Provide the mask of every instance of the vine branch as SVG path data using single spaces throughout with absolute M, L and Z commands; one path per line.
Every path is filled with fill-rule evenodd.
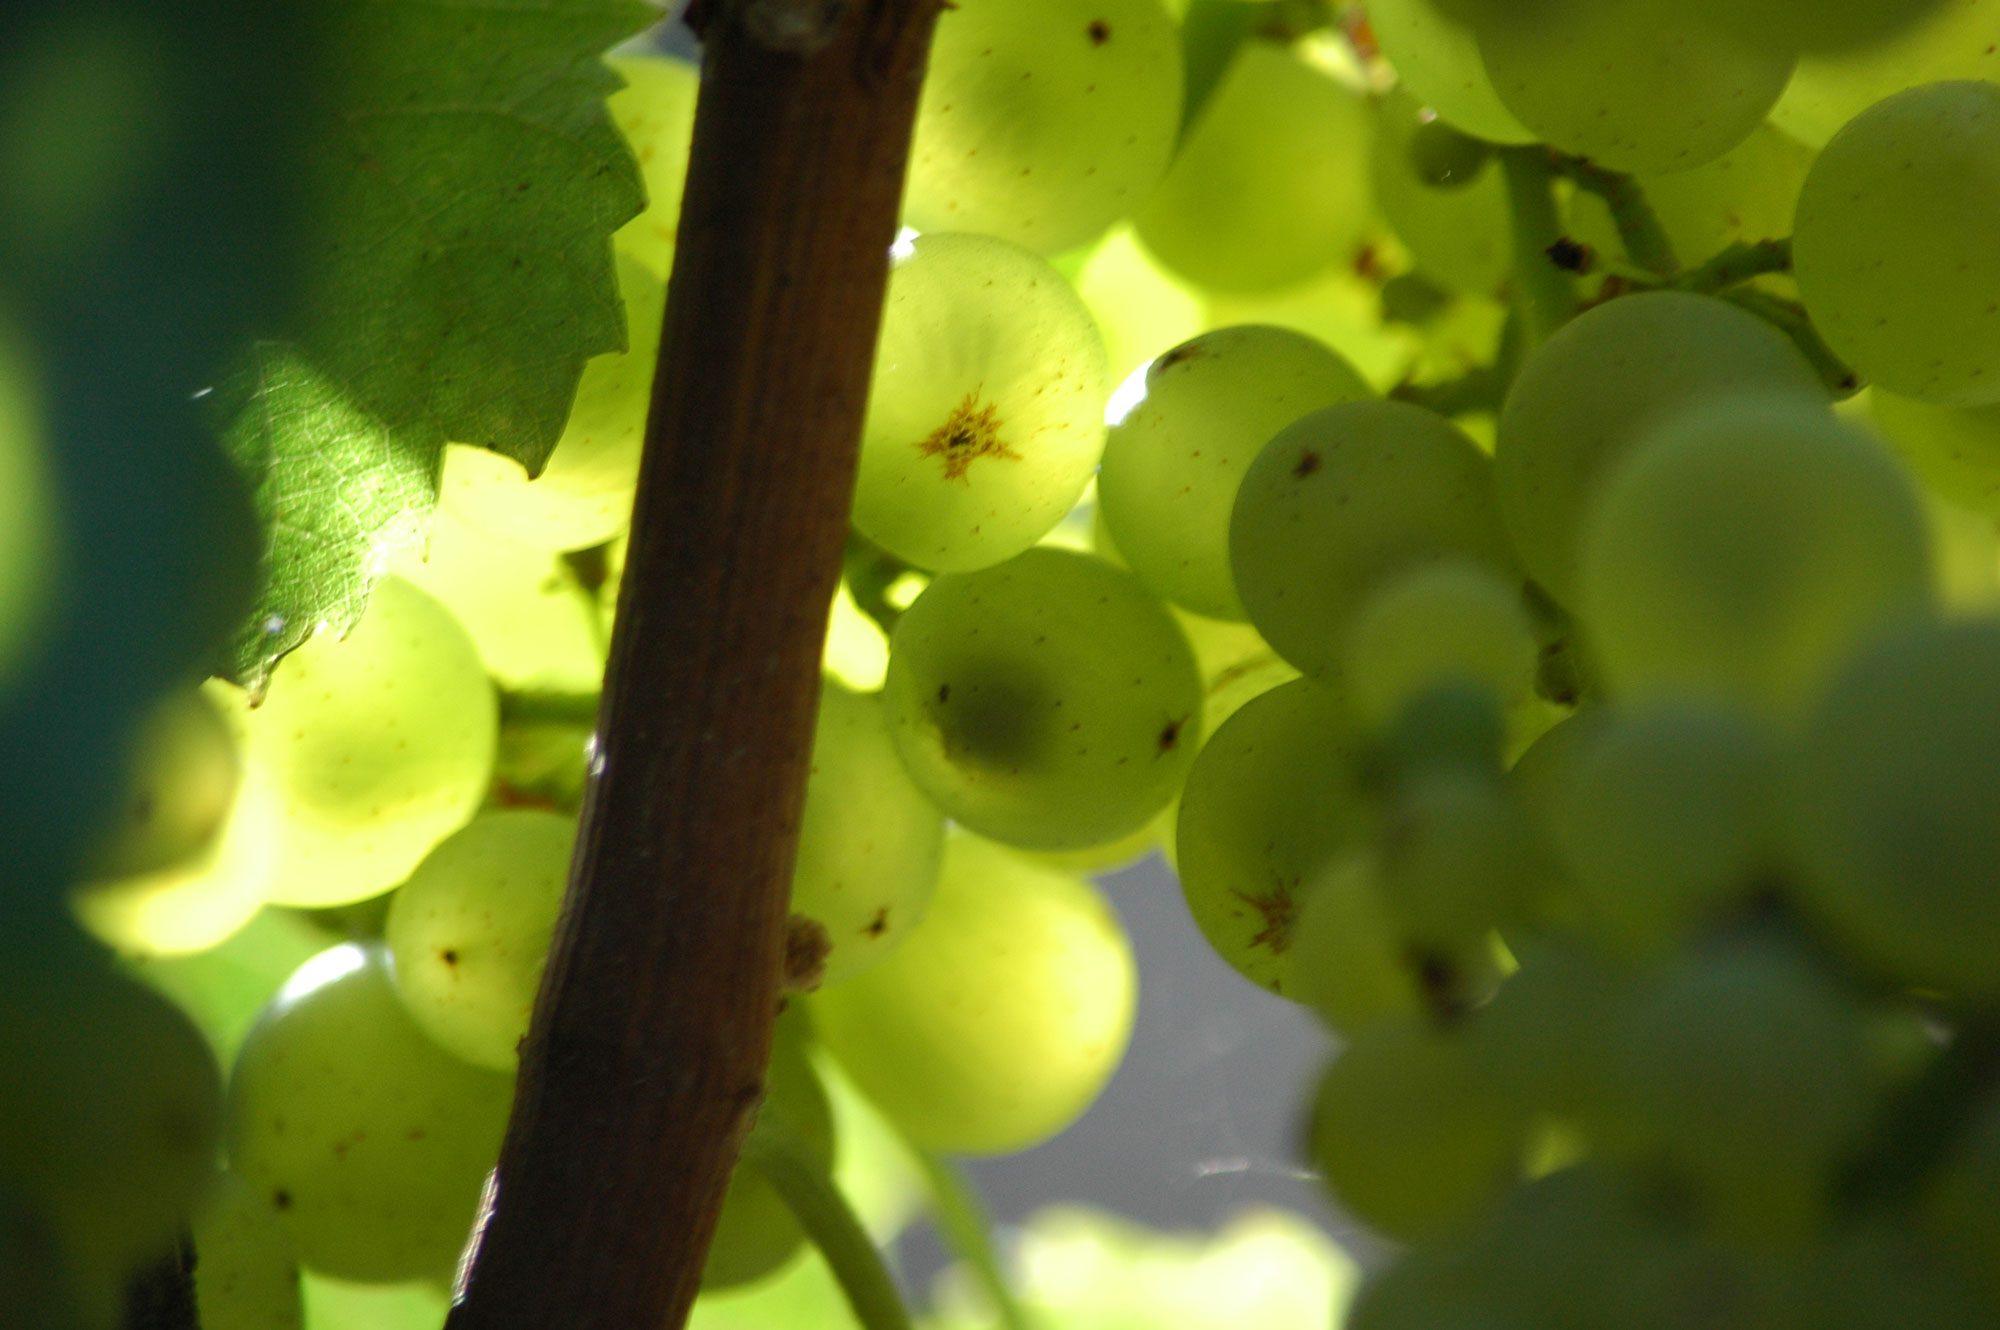
M 665 1330 L 685 1324 L 723 1194 L 759 1099 L 778 999 L 788 884 L 808 763 L 825 618 L 840 566 L 863 413 L 924 59 L 940 0 L 851 0 L 825 35 L 781 51 L 756 36 L 738 7 L 708 7 L 704 66 L 669 302 L 598 729 L 598 765 L 586 798 L 570 883 L 526 1043 L 491 1209 L 449 1330 Z

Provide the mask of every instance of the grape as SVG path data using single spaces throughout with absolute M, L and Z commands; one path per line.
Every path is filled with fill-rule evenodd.
M 1075 506 L 1104 448 L 1102 414 L 1108 391 L 1103 348 L 1088 311 L 1052 267 L 1025 250 L 996 239 L 971 235 L 926 235 L 903 250 L 891 273 L 862 443 L 853 520 L 862 533 L 911 564 L 956 572 L 991 565 L 1029 548 Z
M 1663 291 L 1617 299 L 1589 310 L 1559 330 L 1525 362 L 1503 406 L 1494 458 L 1495 486 L 1509 535 L 1529 573 L 1557 600 L 1571 605 L 1576 597 L 1578 544 L 1584 516 L 1605 473 L 1654 422 L 1709 394 L 1756 389 L 1823 395 L 1811 367 L 1786 339 L 1757 317 L 1718 299 Z
M 1359 737 L 1345 700 L 1316 682 L 1300 680 L 1275 688 L 1248 703 L 1211 737 L 1187 776 L 1175 836 L 1179 875 L 1193 918 L 1217 953 L 1251 981 L 1287 996 L 1285 956 L 1307 885 L 1345 849 L 1360 842 L 1369 816 L 1359 776 Z
M 751 1283 L 773 1273 L 801 1250 L 806 1236 L 785 1201 L 755 1165 L 747 1160 L 738 1163 L 723 1201 L 700 1281 L 705 1292 Z M 771 1058 L 764 1076 L 764 1098 L 760 1108 L 781 1116 L 786 1130 L 796 1133 L 804 1145 L 825 1160 L 832 1158 L 834 1125 L 830 1103 L 806 1054 L 806 1039 L 800 1018 L 780 1017 L 774 1032 Z
M 298 1260 L 285 1229 L 273 1222 L 264 1199 L 239 1175 L 226 1171 L 218 1174 L 191 1226 L 196 1257 L 195 1286 L 201 1330 L 301 1330 L 304 1324 Z
M 190 955 L 141 954 L 124 960 L 129 973 L 172 1001 L 201 1030 L 221 1064 L 227 1067 L 263 1008 L 298 966 L 326 947 L 326 935 L 302 914 L 276 908 L 261 910 L 246 925 L 210 949 Z
M 1518 1176 L 1526 1145 L 1527 1121 L 1459 1043 L 1412 1020 L 1382 1022 L 1361 1032 L 1337 1057 L 1320 1083 L 1312 1112 L 1311 1153 L 1336 1197 L 1354 1214 L 1394 1238 L 1434 1239 L 1469 1224 Z
M 1579 606 L 1609 687 L 1627 695 L 1688 690 L 1784 715 L 1809 702 L 1840 658 L 1882 621 L 1921 609 L 1929 599 L 1929 542 L 1917 494 L 1902 470 L 1873 440 L 1841 423 L 1818 405 L 1794 399 L 1720 399 L 1701 405 L 1655 429 L 1606 477 L 1583 533 Z
M 1461 556 L 1506 568 L 1512 563 L 1494 500 L 1490 462 L 1468 438 L 1441 416 L 1404 402 L 1354 402 L 1314 411 L 1281 431 L 1263 448 L 1244 476 L 1231 518 L 1230 554 L 1239 593 L 1253 623 L 1285 658 L 1311 676 L 1337 670 L 1352 616 L 1369 595 L 1397 574 L 1441 558 Z
M 1466 178 L 1445 189 L 1423 181 L 1412 164 L 1412 149 L 1425 128 L 1443 123 L 1424 119 L 1430 113 L 1400 89 L 1384 98 L 1377 107 L 1372 172 L 1374 198 L 1385 222 L 1411 250 L 1417 270 L 1458 291 L 1489 293 L 1500 288 L 1511 263 L 1511 238 L 1506 222 L 1505 186 L 1498 168 L 1483 161 Z
M 828 680 L 822 687 L 791 894 L 791 910 L 823 926 L 828 943 L 822 981 L 833 984 L 867 969 L 895 948 L 922 919 L 937 878 L 944 823 L 903 769 L 879 695 L 854 693 Z
M 1891 445 L 1934 492 L 1952 502 L 1992 517 L 2000 517 L 2000 404 L 1985 407 L 1957 408 L 1921 402 L 1876 388 L 1870 395 L 1874 419 Z
M 1919 1214 L 1923 1229 L 1959 1259 L 1961 1267 L 1980 1281 L 1989 1297 L 2000 1298 L 2000 1212 L 1990 1202 L 2000 1185 L 2000 1102 L 1989 1087 L 1968 1123 L 1922 1189 Z
M 1167 174 L 1133 219 L 1140 240 L 1168 268 L 1198 287 L 1219 291 L 1264 291 L 1300 282 L 1352 255 L 1361 245 L 1370 222 L 1366 173 L 1369 114 L 1364 100 L 1289 48 L 1253 39 L 1240 45 L 1221 81 L 1186 134 Z
M 663 277 L 637 260 L 621 256 L 616 270 L 626 316 L 626 350 L 597 356 L 585 364 L 572 410 L 544 469 L 532 480 L 514 459 L 484 448 L 454 443 L 447 448 L 439 499 L 443 508 L 486 534 L 554 552 L 587 548 L 609 541 L 629 524 L 652 385 L 660 346 L 665 291 Z
M 294 975 L 246 1039 L 230 1077 L 227 1132 L 230 1164 L 260 1194 L 269 1219 L 289 1227 L 305 1265 L 338 1278 L 379 1282 L 449 1274 L 468 1236 L 484 1180 L 498 1153 L 511 1098 L 509 1078 L 466 1064 L 429 1041 L 396 996 L 388 955 L 379 947 L 348 943 L 319 954 Z
M 226 694 L 252 779 L 267 774 L 284 806 L 279 831 L 281 866 L 269 899 L 287 905 L 330 906 L 366 899 L 400 883 L 434 844 L 466 821 L 483 796 L 493 760 L 497 722 L 495 696 L 472 643 L 439 604 L 393 575 L 377 582 L 366 614 L 345 639 L 321 633 L 280 662 L 263 702 L 253 707 L 237 692 Z
M 441 508 L 432 519 L 425 550 L 402 553 L 390 563 L 390 571 L 433 596 L 447 608 L 475 643 L 485 667 L 503 687 L 523 690 L 594 692 L 601 683 L 604 664 L 603 638 L 596 606 L 567 563 L 543 548 L 494 535 Z
M 1432 954 L 1450 948 L 1473 952 L 1492 927 L 1515 916 L 1546 873 L 1530 822 L 1509 799 L 1502 784 L 1484 773 L 1448 769 L 1416 773 L 1389 803 L 1376 840 L 1385 900 L 1414 950 Z
M 1360 604 L 1346 637 L 1343 675 L 1358 713 L 1373 726 L 1386 725 L 1415 695 L 1446 682 L 1470 683 L 1486 690 L 1506 709 L 1525 703 L 1532 689 L 1539 652 L 1518 587 L 1479 563 L 1453 559 L 1415 568 L 1388 581 Z
M 64 1249 L 86 1268 L 124 1271 L 163 1252 L 210 1180 L 221 1119 L 221 1088 L 216 1063 L 193 1025 L 165 999 L 67 946 L 13 954 L 0 978 L 0 1058 L 10 1070 L 0 1081 L 0 1191 L 11 1192 L 45 1215 Z
M 198 690 L 176 690 L 164 696 L 140 722 L 128 763 L 128 782 L 117 818 L 91 856 L 90 878 L 120 878 L 177 866 L 196 856 L 215 839 L 231 809 L 241 771 L 231 730 L 210 695 Z
M 1927 85 L 1895 95 L 1855 119 L 1827 145 L 1807 177 L 1798 205 L 1794 249 L 1797 278 L 1805 303 L 1829 345 L 1865 375 L 1894 391 L 1926 401 L 1961 405 L 2000 404 L 2000 254 L 1987 241 L 1993 217 L 2000 214 L 2000 86 L 1969 81 Z
M 607 108 L 638 162 L 647 194 L 647 208 L 615 233 L 614 244 L 619 252 L 631 255 L 661 277 L 671 271 L 699 84 L 699 68 L 686 60 L 627 50 L 606 60 L 627 85 L 608 99 Z
M 1123 560 L 1149 589 L 1199 614 L 1226 619 L 1245 617 L 1229 568 L 1229 519 L 1241 478 L 1270 436 L 1313 409 L 1368 398 L 1369 388 L 1342 358 L 1307 336 L 1275 327 L 1249 326 L 1214 330 L 1165 352 L 1146 370 L 1144 396 L 1110 428 L 1099 479 L 1099 510 Z
M 1754 132 L 1783 92 L 1795 62 L 1792 53 L 1761 51 L 1691 9 L 1683 0 L 1628 0 L 1612 5 L 1593 0 L 1551 0 L 1549 15 L 1541 21 L 1506 19 L 1480 23 L 1476 29 L 1489 74 L 1503 104 L 1537 135 L 1558 148 L 1620 171 L 1648 173 L 1690 169 L 1719 158 Z
M 1943 1243 L 1931 1241 L 1899 1224 L 1879 1217 L 1865 1217 L 1858 1223 L 1822 1237 L 1795 1262 L 1797 1268 L 1786 1289 L 1786 1326 L 1824 1330 L 1875 1330 L 1890 1326 L 1920 1326 L 1928 1330 L 1981 1330 L 1994 1324 L 1990 1264 L 1953 1264 Z M 1990 1282 L 1983 1298 L 1965 1276 Z M 1990 1195 L 1981 1199 L 1990 1213 Z
M 918 230 L 973 230 L 1052 254 L 1087 240 L 1139 205 L 1166 169 L 1181 115 L 1182 73 L 1180 46 L 1173 21 L 1157 0 L 961 0 L 938 21 L 911 150 L 905 216 Z
M 1622 957 L 1656 958 L 1745 900 L 1774 865 L 1778 760 L 1772 740 L 1736 711 L 1668 699 L 1640 708 L 1607 712 L 1577 752 L 1549 776 L 1555 784 L 1548 813 L 1554 840 L 1573 872 L 1576 923 L 1588 936 Z
M 1909 982 L 1982 996 L 2000 993 L 2000 972 L 1991 961 L 2000 951 L 2000 771 L 1991 758 L 2000 742 L 2000 620 L 1916 624 L 1890 634 L 1855 657 L 1818 707 L 1792 771 L 1791 849 L 1801 871 L 1800 898 L 1837 932 L 1855 959 Z
M 897 622 L 883 698 L 896 746 L 916 784 L 949 816 L 981 834 L 1035 850 L 1093 846 L 1138 828 L 1163 806 L 1179 786 L 1202 733 L 1200 680 L 1188 645 L 1169 613 L 1128 574 L 1089 555 L 1040 547 L 989 570 L 939 577 Z
M 1179 612 L 1176 616 L 1193 651 L 1205 687 L 1203 740 L 1252 698 L 1300 677 L 1299 672 L 1279 657 L 1250 625 Z
M 1075 291 L 1090 311 L 1105 342 L 1110 382 L 1123 388 L 1133 373 L 1143 370 L 1159 353 L 1200 333 L 1206 322 L 1199 299 L 1147 255 L 1129 226 L 1119 226 L 1092 250 L 1075 277 Z M 1117 392 L 1106 413 L 1116 416 Z
M 1843 51 L 1808 55 L 1800 64 L 1794 81 L 1771 114 L 1773 123 L 1812 147 L 1823 146 L 1841 127 L 1870 106 L 1899 91 L 1925 83 L 1957 79 L 2000 80 L 2000 49 L 1994 38 L 2000 30 L 2000 0 L 1948 0 L 1923 21 L 1889 39 Z
M 510 1073 L 515 1068 L 567 881 L 576 823 L 566 815 L 529 808 L 485 812 L 435 847 L 391 900 L 383 937 L 394 959 L 393 975 L 398 992 L 417 1025 L 443 1048 L 476 1065 Z
M 1511 144 L 1533 143 L 1535 137 L 1502 103 L 1489 78 L 1475 37 L 1436 0 L 1371 0 L 1367 13 L 1382 53 L 1396 71 L 1411 100 L 1436 109 L 1441 117 L 1469 133 L 1493 142 Z
M 956 832 L 946 842 L 941 877 L 929 913 L 900 949 L 849 983 L 825 989 L 809 999 L 816 1030 L 854 1080 L 913 1141 L 926 1148 L 964 1154 L 995 1154 L 1024 1149 L 1062 1131 L 1096 1098 L 1124 1053 L 1134 1012 L 1135 976 L 1128 940 L 1111 909 L 1088 883 L 1031 864 L 999 846 Z
M 1694 0 L 1689 9 L 1733 29 L 1761 48 L 1781 52 L 1853 49 L 1894 39 L 1928 20 L 1946 0 L 1766 0 L 1750 6 L 1730 0 Z
M 452 1304 L 448 1287 L 437 1281 L 355 1282 L 305 1270 L 302 1281 L 309 1330 L 440 1330 Z
M 34 633 L 41 625 L 49 598 L 51 553 L 55 544 L 57 511 L 52 497 L 37 370 L 30 349 L 12 318 L 0 314 L 0 685 L 8 685 L 17 663 L 33 650 Z

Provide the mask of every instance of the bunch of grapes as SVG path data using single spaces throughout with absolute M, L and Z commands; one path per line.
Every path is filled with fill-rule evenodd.
M 2000 1322 L 2000 144 L 1997 0 L 960 0 L 940 15 L 874 366 L 844 580 L 835 598 L 791 908 L 788 983 L 764 1115 L 822 1172 L 837 1147 L 823 1078 L 836 1067 L 913 1147 L 952 1155 L 1006 1154 L 1048 1139 L 1086 1110 L 1124 1054 L 1137 983 L 1128 941 L 1089 874 L 1164 851 L 1208 943 L 1251 983 L 1317 1012 L 1338 1044 L 1299 1140 L 1338 1204 L 1395 1244 L 1346 1314 L 1354 1329 L 1987 1326 Z M 652 203 L 615 238 L 630 346 L 588 365 L 566 433 L 538 479 L 488 450 L 453 446 L 427 547 L 390 556 L 360 626 L 287 656 L 260 698 L 215 680 L 170 697 L 136 745 L 130 795 L 72 907 L 99 947 L 52 948 L 45 971 L 0 977 L 0 1051 L 38 1076 L 0 1088 L 0 1290 L 62 1330 L 115 1326 L 123 1282 L 191 1224 L 207 1330 L 434 1326 L 499 1146 L 522 1041 L 567 877 L 658 345 L 698 75 L 671 58 L 623 55 L 612 110 L 644 168 Z M 704 1284 L 732 1289 L 784 1267 L 805 1238 L 755 1149 L 733 1181 Z

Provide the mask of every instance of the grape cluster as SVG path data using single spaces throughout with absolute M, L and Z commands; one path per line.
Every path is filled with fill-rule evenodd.
M 1364 5 L 1191 0 L 960 0 L 940 16 L 874 365 L 845 574 L 834 606 L 791 904 L 789 1001 L 768 1079 L 768 1119 L 821 1168 L 839 1152 L 823 1074 L 836 1065 L 911 1145 L 948 1154 L 1005 1154 L 1059 1133 L 1097 1097 L 1125 1051 L 1137 988 L 1130 945 L 1090 874 L 1164 851 L 1202 935 L 1246 980 L 1317 1013 L 1340 1045 L 1302 1118 L 1302 1145 L 1340 1206 L 1395 1243 L 1345 1314 L 1355 1330 L 1992 1326 L 2000 1313 L 2000 505 L 2000 4 L 1993 0 L 1372 0 Z M 672 59 L 626 54 L 611 109 L 644 167 L 652 204 L 615 239 L 630 345 L 587 366 L 567 430 L 540 478 L 481 448 L 453 446 L 426 548 L 385 552 L 369 611 L 351 634 L 310 639 L 254 698 L 219 680 L 169 696 L 135 743 L 130 791 L 72 897 L 77 922 L 119 959 L 67 951 L 0 983 L 0 1054 L 46 1072 L 0 1092 L 0 1284 L 66 1330 L 112 1325 L 120 1281 L 192 1219 L 204 1324 L 214 1329 L 433 1324 L 501 1138 L 517 1059 L 567 878 L 660 330 L 698 77 Z M 785 1268 L 805 1239 L 753 1151 L 734 1180 L 704 1283 L 733 1289 Z

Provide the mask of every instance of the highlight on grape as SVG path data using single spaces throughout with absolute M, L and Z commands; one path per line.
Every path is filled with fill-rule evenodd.
M 958 0 L 940 7 L 891 260 L 792 873 L 783 1012 L 752 1139 L 729 1186 L 693 1324 L 896 1330 L 910 1314 L 854 1293 L 871 1255 L 927 1210 L 960 1261 L 938 1290 L 904 1289 L 928 1329 L 1984 1330 L 2000 1309 L 2000 0 Z M 0 216 L 23 256 L 0 262 L 0 719 L 22 735 L 56 664 L 134 652 L 148 681 L 92 732 L 25 747 L 0 982 L 0 1325 L 38 1330 L 437 1330 L 499 1150 L 594 778 L 600 684 L 621 616 L 669 589 L 626 586 L 630 530 L 701 80 L 696 64 L 578 0 L 569 37 L 459 33 L 450 71 L 398 66 L 385 17 L 340 68 L 377 101 L 312 179 L 368 230 L 306 250 L 308 300 L 363 299 L 373 321 L 267 359 L 229 455 L 261 459 L 222 507 L 165 524 L 244 527 L 217 602 L 241 607 L 260 578 L 293 609 L 216 623 L 209 603 L 66 605 L 126 542 L 166 541 L 162 524 L 78 526 L 67 466 L 145 376 L 82 393 L 64 369 L 71 340 L 118 346 L 117 321 L 51 313 L 99 234 L 155 176 L 179 91 L 112 22 L 132 5 L 101 0 L 103 23 L 35 18 L 0 74 Z M 1221 961 L 1326 1032 L 1293 1145 L 1359 1243 L 1344 1252 L 1295 1217 L 1255 1216 L 1203 1243 L 1055 1209 L 997 1254 L 955 1161 L 1027 1151 L 1086 1114 L 1125 1058 L 1146 969 L 1098 876 L 1151 858 Z M 437 164 L 496 150 L 441 109 L 461 97 L 557 127 L 484 202 L 504 237 L 453 230 L 467 200 Z M 477 319 L 533 256 L 573 307 L 517 310 L 568 364 L 553 395 L 466 370 L 507 341 Z M 157 1322 L 134 1290 L 191 1251 L 192 1307 Z M 166 365 L 176 429 L 230 395 Z M 604 176 L 600 148 L 628 182 L 625 206 L 543 197 Z M 397 284 L 364 277 L 375 242 L 431 246 Z M 148 654 L 143 635 L 178 617 L 202 640 Z M 414 305 L 434 265 L 454 313 Z M 271 393 L 358 384 L 344 404 Z M 327 0 L 343 16 L 426 7 Z M 539 411 L 553 452 L 517 446 Z

